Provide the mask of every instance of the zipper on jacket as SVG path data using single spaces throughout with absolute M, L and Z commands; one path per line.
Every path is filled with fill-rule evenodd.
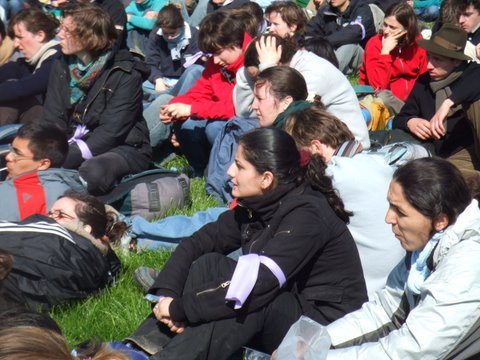
M 220 284 L 220 285 L 215 288 L 208 289 L 201 291 L 196 294 L 197 296 L 200 295 L 207 293 L 213 292 L 220 289 L 223 289 L 229 286 L 230 285 L 230 281 L 227 281 Z
M 110 76 L 113 71 L 119 69 L 123 69 L 123 71 L 128 72 L 120 66 L 116 66 L 112 68 L 111 68 L 108 73 L 106 77 L 104 82 L 97 92 L 86 106 L 83 112 L 82 119 L 82 124 L 84 120 L 87 112 L 92 103 L 94 102 L 96 98 L 100 93 L 101 91 L 105 89 L 105 85 Z M 112 93 L 114 92 L 110 89 L 106 89 L 112 92 Z

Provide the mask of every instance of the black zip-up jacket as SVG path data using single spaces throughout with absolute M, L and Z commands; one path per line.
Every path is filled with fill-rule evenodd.
M 77 125 L 86 125 L 89 132 L 83 139 L 94 156 L 102 154 L 110 151 L 117 152 L 125 158 L 129 164 L 138 160 L 136 155 L 140 154 L 144 157 L 151 157 L 151 151 L 148 128 L 143 117 L 142 94 L 142 76 L 148 77 L 148 70 L 144 64 L 134 60 L 127 50 L 120 50 L 108 60 L 102 72 L 91 86 L 83 100 L 72 106 L 70 102 L 70 74 L 65 58 L 57 60 L 52 69 L 44 109 L 44 116 L 45 120 L 55 123 L 66 129 L 69 137 L 73 135 Z M 78 147 L 75 143 L 70 145 L 68 156 L 64 164 L 65 168 L 78 168 L 84 160 Z
M 68 301 L 82 299 L 108 285 L 118 273 L 120 269 L 120 262 L 111 248 L 104 254 L 87 238 L 66 229 L 47 216 L 33 215 L 20 222 L 0 222 L 0 248 L 8 251 L 14 258 L 13 267 L 8 277 L 3 284 L 2 293 L 10 299 L 20 304 L 26 305 L 33 309 L 38 307 L 47 308 Z
M 368 4 L 361 0 L 352 0 L 345 12 L 339 13 L 337 9 L 329 5 L 322 8 L 309 22 L 307 25 L 306 37 L 325 37 L 332 45 L 336 49 L 342 45 L 351 44 L 359 44 L 364 48 L 366 43 L 376 32 L 372 13 Z M 354 24 L 359 22 L 363 25 Z
M 158 295 L 174 297 L 169 309 L 172 320 L 199 323 L 234 317 L 241 314 L 254 312 L 271 302 L 280 292 L 278 280 L 266 266 L 261 265 L 256 283 L 247 301 L 240 310 L 234 310 L 232 305 L 224 300 L 233 273 L 220 274 L 217 279 L 208 284 L 198 284 L 198 291 L 184 293 L 184 287 L 191 264 L 202 255 L 213 252 L 227 254 L 241 247 L 243 254 L 254 253 L 269 257 L 281 268 L 287 280 L 284 288 L 298 295 L 304 314 L 324 324 L 329 323 L 358 308 L 367 300 L 367 293 L 357 248 L 346 224 L 337 217 L 322 194 L 305 185 L 291 185 L 282 185 L 262 196 L 243 201 L 233 210 L 223 213 L 216 222 L 208 224 L 191 236 L 181 242 L 164 267 L 150 291 Z

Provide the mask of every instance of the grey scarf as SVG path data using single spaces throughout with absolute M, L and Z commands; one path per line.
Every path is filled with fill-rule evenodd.
M 455 69 L 444 79 L 436 81 L 431 81 L 430 86 L 435 95 L 435 109 L 438 110 L 441 105 L 452 93 L 450 86 L 453 83 L 462 76 L 465 69 L 468 63 L 464 63 Z M 449 117 L 458 111 L 462 109 L 462 105 L 458 105 L 450 109 L 448 116 Z

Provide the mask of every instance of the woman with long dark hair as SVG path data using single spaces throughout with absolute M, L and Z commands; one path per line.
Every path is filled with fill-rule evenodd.
M 276 348 L 291 324 L 303 314 L 307 314 L 323 324 L 327 324 L 358 307 L 367 297 L 360 261 L 356 247 L 346 225 L 349 215 L 332 186 L 331 179 L 324 175 L 325 165 L 319 156 L 303 156 L 298 152 L 294 140 L 280 129 L 261 128 L 244 134 L 240 139 L 235 159 L 228 172 L 233 182 L 232 195 L 238 199 L 238 205 L 181 242 L 163 268 L 149 293 L 161 297 L 153 309 L 153 316 L 146 320 L 155 322 L 154 328 L 173 338 L 164 342 L 164 348 L 151 359 L 173 358 L 196 359 L 200 357 L 211 359 L 226 359 L 246 344 L 269 353 Z M 238 248 L 243 254 L 237 262 L 225 256 Z
M 389 275 L 386 287 L 360 309 L 327 326 L 327 330 L 335 349 L 328 352 L 328 359 L 464 359 L 477 355 L 480 324 L 480 266 L 478 260 L 480 253 L 480 212 L 477 200 L 472 200 L 472 196 L 461 173 L 448 161 L 437 158 L 422 158 L 410 162 L 395 171 L 388 193 L 389 208 L 385 220 L 392 228 L 393 233 L 407 253 L 405 260 L 400 262 Z

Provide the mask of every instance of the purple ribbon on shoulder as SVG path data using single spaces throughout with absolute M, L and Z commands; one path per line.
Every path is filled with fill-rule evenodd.
M 210 57 L 211 55 L 212 54 L 201 52 L 203 51 L 198 51 L 198 52 L 187 58 L 187 56 L 185 62 L 183 65 L 184 68 L 187 68 L 194 64 L 195 64 L 195 62 L 203 56 Z
M 234 273 L 231 280 L 230 285 L 225 298 L 228 301 L 234 301 L 235 303 L 234 308 L 237 309 L 241 308 L 252 291 L 258 277 L 259 269 L 261 264 L 265 265 L 273 274 L 278 279 L 280 289 L 286 282 L 286 278 L 285 275 L 279 266 L 270 258 L 265 256 L 261 256 L 257 254 L 248 254 L 239 257 Z
M 360 26 L 362 32 L 362 36 L 361 40 L 365 39 L 366 35 L 366 31 L 365 27 L 361 21 L 361 19 L 357 18 L 356 20 L 350 23 L 350 25 L 356 25 Z
M 86 160 L 93 158 L 93 155 L 90 150 L 88 146 L 82 139 L 89 131 L 85 125 L 77 125 L 74 134 L 68 141 L 69 145 L 70 144 L 76 143 L 80 150 L 82 155 L 82 158 Z

